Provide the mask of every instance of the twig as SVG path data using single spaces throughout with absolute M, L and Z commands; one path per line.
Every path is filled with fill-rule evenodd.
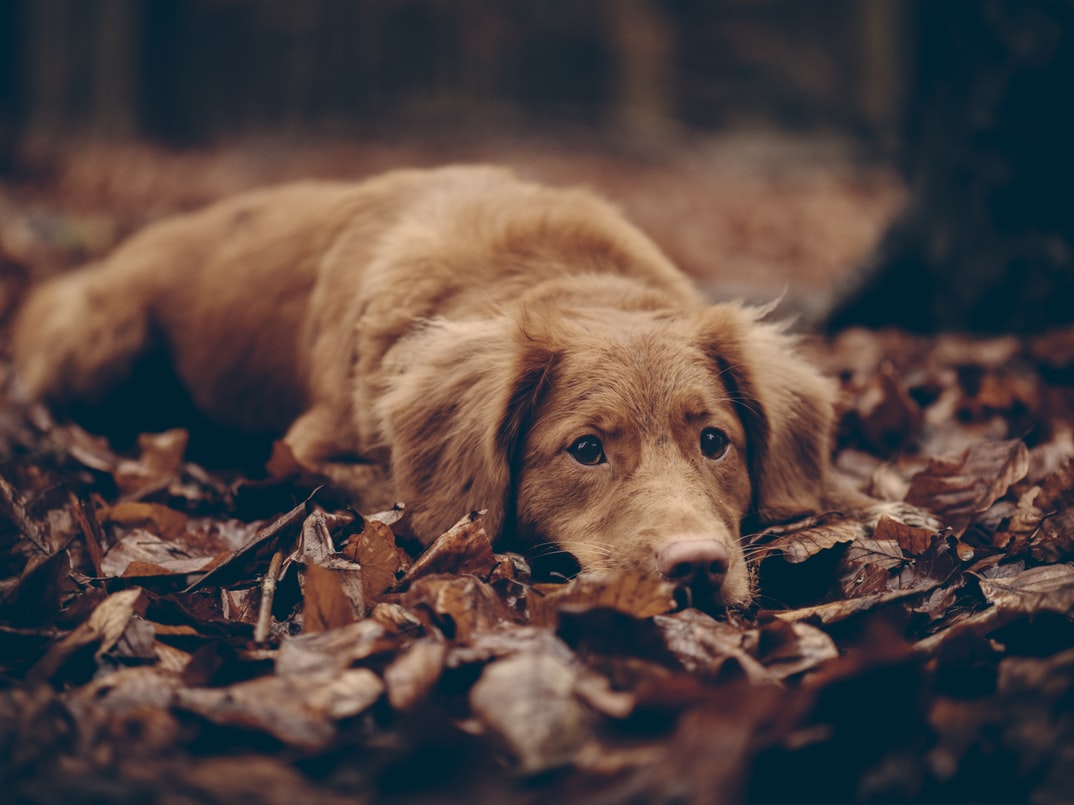
M 268 571 L 262 583 L 262 592 L 257 623 L 255 628 L 254 639 L 256 643 L 264 643 L 267 639 L 272 618 L 271 614 L 280 571 L 284 555 L 283 550 L 277 550 L 272 557 Z
M 83 533 L 90 558 L 97 578 L 103 578 L 104 531 L 93 510 L 85 499 L 70 493 L 69 497 L 73 504 L 73 512 Z

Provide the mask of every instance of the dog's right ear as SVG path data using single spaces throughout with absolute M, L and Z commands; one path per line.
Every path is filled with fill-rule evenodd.
M 391 450 L 391 467 L 396 496 L 410 508 L 413 531 L 426 542 L 434 538 L 469 511 L 486 509 L 485 526 L 492 538 L 499 536 L 512 513 L 514 484 L 520 467 L 522 443 L 553 374 L 556 353 L 513 317 L 504 316 L 488 320 L 432 321 L 416 336 L 409 349 L 421 358 L 395 367 L 387 389 L 377 402 L 378 417 Z

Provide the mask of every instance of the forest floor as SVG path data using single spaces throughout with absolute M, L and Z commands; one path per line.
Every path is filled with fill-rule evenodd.
M 749 536 L 747 548 L 761 595 L 750 612 L 706 613 L 683 607 L 665 582 L 624 573 L 580 576 L 562 585 L 533 581 L 520 557 L 496 553 L 478 517 L 459 511 L 459 524 L 424 552 L 405 539 L 406 509 L 358 513 L 278 448 L 266 465 L 209 469 L 191 461 L 183 429 L 146 433 L 125 446 L 11 399 L 10 362 L 0 356 L 0 797 L 13 802 L 229 803 L 501 801 L 763 803 L 803 797 L 822 802 L 1074 802 L 1074 331 L 983 339 L 854 330 L 806 343 L 809 353 L 843 388 L 832 462 L 845 481 L 882 500 L 905 501 L 934 513 L 941 527 L 918 528 L 887 519 L 868 525 L 833 511 Z M 293 147 L 251 143 L 176 153 L 143 145 L 42 148 L 22 155 L 18 176 L 0 183 L 0 316 L 8 317 L 28 284 L 98 255 L 147 222 L 262 183 L 302 177 L 357 178 L 388 167 L 479 159 L 511 164 L 535 179 L 591 185 L 616 201 L 712 294 L 764 301 L 785 293 L 784 309 L 812 316 L 872 247 L 905 198 L 893 173 L 812 147 L 742 138 L 653 154 L 513 142 L 431 147 L 408 143 Z

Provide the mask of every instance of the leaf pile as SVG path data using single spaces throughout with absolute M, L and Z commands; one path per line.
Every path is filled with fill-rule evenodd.
M 523 557 L 497 553 L 474 512 L 423 551 L 406 540 L 406 507 L 365 515 L 341 505 L 278 451 L 263 478 L 227 477 L 186 461 L 183 430 L 143 436 L 128 456 L 74 425 L 52 422 L 43 409 L 8 404 L 0 422 L 6 459 L 0 467 L 0 782 L 16 801 L 295 802 L 452 800 L 766 802 L 806 789 L 820 801 L 1069 802 L 1074 775 L 1074 331 L 1030 341 L 913 338 L 855 331 L 814 347 L 816 359 L 842 380 L 843 396 L 835 464 L 844 480 L 877 500 L 856 512 L 827 512 L 751 536 L 747 549 L 760 587 L 755 611 L 711 614 L 680 608 L 670 584 L 630 573 L 582 575 L 563 585 L 535 582 Z

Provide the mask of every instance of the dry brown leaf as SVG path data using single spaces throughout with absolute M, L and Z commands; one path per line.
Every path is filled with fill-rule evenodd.
M 402 581 L 404 585 L 428 575 L 444 573 L 469 573 L 486 579 L 497 563 L 480 514 L 475 512 L 465 517 L 434 541 L 413 564 Z
M 227 621 L 252 625 L 257 622 L 258 615 L 261 598 L 260 588 L 252 587 L 239 589 L 223 589 L 219 591 L 223 618 Z
M 958 455 L 933 458 L 926 469 L 914 477 L 906 497 L 906 502 L 932 511 L 949 527 L 959 535 L 997 500 L 1006 494 L 1011 485 L 1025 477 L 1028 470 L 1028 450 L 1021 440 L 976 443 Z
M 884 360 L 880 364 L 867 387 L 858 396 L 856 407 L 858 418 L 858 433 L 868 446 L 884 455 L 910 442 L 921 428 L 923 418 L 921 409 L 908 393 L 902 379 L 890 361 Z
M 811 621 L 815 619 L 821 623 L 827 624 L 839 622 L 855 615 L 873 610 L 882 605 L 923 594 L 940 585 L 939 581 L 926 581 L 918 588 L 895 589 L 860 597 L 790 610 L 776 612 L 772 614 L 781 620 L 789 622 Z
M 241 548 L 233 553 L 230 557 L 216 565 L 200 579 L 184 591 L 188 593 L 209 585 L 225 586 L 238 578 L 250 575 L 256 576 L 265 569 L 261 567 L 263 559 L 275 552 L 280 544 L 296 537 L 300 532 L 300 524 L 304 522 L 313 498 L 316 494 L 316 489 L 307 499 L 279 517 L 269 525 L 262 528 Z
M 896 542 L 888 540 L 880 541 L 873 539 L 858 539 L 851 544 L 844 555 L 844 564 L 850 566 L 873 565 L 889 571 L 897 569 L 903 565 L 907 560 L 901 548 Z
M 668 648 L 687 671 L 712 679 L 724 680 L 742 675 L 753 684 L 774 684 L 778 677 L 759 662 L 757 658 L 746 649 L 747 634 L 735 627 L 694 609 L 688 609 L 669 615 L 657 615 L 654 620 L 661 630 Z
M 867 532 L 864 523 L 838 514 L 823 514 L 787 524 L 768 528 L 758 536 L 754 543 L 760 553 L 766 556 L 779 552 L 788 563 L 798 564 L 821 552 L 866 536 Z M 760 546 L 763 540 L 773 535 L 776 537 Z
M 306 474 L 312 474 L 308 467 L 298 461 L 289 445 L 284 440 L 274 440 L 270 457 L 265 464 L 265 470 L 271 478 L 279 480 L 292 478 Z
M 995 535 L 994 544 L 1014 556 L 1028 552 L 1039 561 L 1059 561 L 1074 552 L 1074 461 L 1068 461 L 1044 479 L 1040 486 L 1032 487 L 1021 496 L 1013 513 Z
M 1030 539 L 1030 554 L 1039 561 L 1058 561 L 1074 553 L 1074 459 L 1067 462 L 1043 481 L 1040 492 L 1033 501 L 1033 505 L 1043 513 L 1039 532 Z
M 357 579 L 358 601 L 353 601 L 352 596 L 355 585 L 345 585 L 345 575 L 360 574 L 359 565 L 348 562 L 344 570 L 318 564 L 307 564 L 302 585 L 304 606 L 303 611 L 303 632 L 308 633 L 320 632 L 348 625 L 361 619 L 365 615 L 364 602 L 360 599 L 361 589 L 360 575 Z
M 1041 490 L 1040 486 L 1034 486 L 1022 494 L 1012 514 L 995 533 L 993 543 L 996 547 L 1004 549 L 1011 555 L 1018 555 L 1026 552 L 1031 539 L 1039 530 L 1044 514 L 1034 503 Z
M 143 434 L 138 437 L 138 444 L 141 451 L 138 460 L 123 459 L 111 470 L 117 485 L 127 499 L 136 499 L 168 485 L 180 472 L 190 435 L 183 429 L 174 429 L 162 433 L 154 434 Z
M 893 541 L 897 543 L 904 553 L 910 556 L 916 556 L 926 551 L 938 536 L 937 532 L 932 529 L 912 526 L 895 519 L 882 515 L 874 530 L 873 539 L 877 541 Z
M 533 774 L 569 764 L 580 747 L 589 739 L 592 716 L 574 695 L 580 670 L 553 657 L 543 654 L 519 654 L 490 663 L 470 692 L 470 703 L 475 714 L 490 731 L 501 739 L 515 759 L 521 772 Z
M 123 460 L 111 450 L 106 439 L 90 434 L 76 424 L 67 424 L 61 427 L 56 425 L 49 418 L 40 426 L 53 432 L 72 458 L 84 466 L 100 472 L 113 473 Z
M 1068 559 L 1074 552 L 1074 508 L 1068 508 L 1051 516 L 1045 515 L 1039 531 L 1031 540 L 1030 549 L 1030 555 L 1038 561 L 1047 562 L 1054 562 Z
M 284 637 L 276 656 L 276 674 L 301 679 L 319 672 L 337 672 L 348 668 L 356 662 L 377 655 L 394 652 L 399 648 L 400 640 L 395 633 L 376 620 L 365 619 L 344 627 L 323 632 Z
M 385 669 L 384 676 L 388 699 L 393 708 L 402 711 L 410 710 L 428 699 L 443 670 L 448 649 L 446 643 L 441 640 L 433 638 L 423 638 L 415 642 Z
M 1011 577 L 997 578 L 979 577 L 979 584 L 986 599 L 1002 610 L 1033 614 L 1038 612 L 1047 611 L 1069 614 L 1074 610 L 1074 565 L 1064 564 L 1036 567 L 1024 570 Z
M 450 643 L 446 665 L 450 667 L 473 664 L 485 665 L 489 660 L 520 654 L 552 656 L 567 664 L 576 661 L 576 656 L 563 640 L 549 629 L 530 625 L 516 625 L 511 627 L 476 633 L 467 644 Z
M 1041 483 L 1041 492 L 1034 504 L 1046 512 L 1052 512 L 1074 507 L 1074 460 L 1068 460 Z
M 260 730 L 289 745 L 311 750 L 326 747 L 335 735 L 335 722 L 359 714 L 374 704 L 383 692 L 383 683 L 373 672 L 366 669 L 349 669 L 330 674 L 321 672 L 298 678 L 279 676 L 266 676 L 222 688 L 190 688 L 177 690 L 174 701 L 177 707 L 196 713 L 216 724 Z
M 46 655 L 30 670 L 29 677 L 37 679 L 51 679 L 74 654 L 84 648 L 94 647 L 94 656 L 98 658 L 111 651 L 122 639 L 136 613 L 144 614 L 147 603 L 143 589 L 132 588 L 112 594 L 98 605 L 87 620 L 53 646 Z
M 600 608 L 608 608 L 639 618 L 645 618 L 669 612 L 677 607 L 675 596 L 675 586 L 663 578 L 623 570 L 582 572 L 566 585 L 557 586 L 544 596 L 546 602 L 559 609 L 578 612 Z
M 467 575 L 461 576 L 436 575 L 418 579 L 403 596 L 402 604 L 420 616 L 426 613 L 430 616 L 428 625 L 442 632 L 450 639 L 462 642 L 470 640 L 474 634 L 491 630 L 512 620 L 505 604 L 488 585 L 476 577 Z
M 367 519 L 361 532 L 351 537 L 341 551 L 343 555 L 358 563 L 362 569 L 365 600 L 370 606 L 376 603 L 386 591 L 392 587 L 406 568 L 405 556 L 397 547 L 394 534 L 389 526 L 376 520 Z
M 39 550 L 48 555 L 57 551 L 47 544 L 41 528 L 28 513 L 26 509 L 26 503 L 16 489 L 4 478 L 0 476 L 0 511 L 18 530 L 23 535 L 37 546 Z
M 135 501 L 122 501 L 114 505 L 101 509 L 98 513 L 98 520 L 103 524 L 112 524 L 130 528 L 146 529 L 164 540 L 177 540 L 185 535 L 187 528 L 187 516 L 183 513 L 160 504 Z
M 763 666 L 769 673 L 782 680 L 801 675 L 816 668 L 826 662 L 839 656 L 839 651 L 831 637 L 824 631 L 803 622 L 790 623 L 776 619 L 743 635 L 743 645 Z
M 65 704 L 80 731 L 99 740 L 101 736 L 115 733 L 136 735 L 139 752 L 172 754 L 181 738 L 181 727 L 171 708 L 172 698 L 182 682 L 179 675 L 158 664 L 112 670 L 98 675 L 89 683 L 73 690 L 65 697 Z
M 297 561 L 307 565 L 324 563 L 334 552 L 334 544 L 328 528 L 326 515 L 323 511 L 316 509 L 308 514 L 303 522 L 299 537 L 294 550 L 289 557 L 289 561 Z
M 574 693 L 589 709 L 614 719 L 626 719 L 636 710 L 637 698 L 633 692 L 614 689 L 609 679 L 601 674 L 583 672 L 575 683 Z

